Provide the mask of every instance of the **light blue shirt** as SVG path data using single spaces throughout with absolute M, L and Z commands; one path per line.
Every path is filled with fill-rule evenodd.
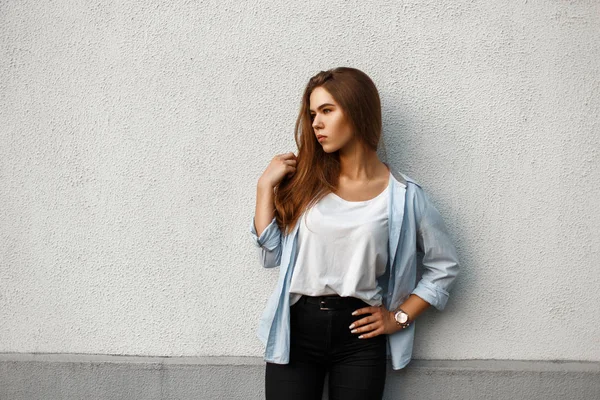
M 415 294 L 440 311 L 444 309 L 459 269 L 457 252 L 440 214 L 420 185 L 409 177 L 388 167 L 394 179 L 389 181 L 388 222 L 389 232 L 388 245 L 389 255 L 385 273 L 378 278 L 378 284 L 382 287 L 383 303 L 388 310 L 393 310 L 400 306 L 411 294 Z M 259 261 L 264 268 L 280 267 L 278 280 L 259 321 L 257 335 L 265 347 L 264 361 L 288 365 L 290 348 L 290 283 L 294 269 L 299 222 L 288 235 L 284 235 L 277 225 L 275 216 L 258 238 L 253 217 L 250 226 L 250 232 L 254 243 L 258 248 Z M 411 360 L 416 320 L 409 327 L 387 335 L 387 355 L 391 357 L 393 370 L 403 369 Z M 417 264 L 424 269 L 420 279 L 417 284 Z

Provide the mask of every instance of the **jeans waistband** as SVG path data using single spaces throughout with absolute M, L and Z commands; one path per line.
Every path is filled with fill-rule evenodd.
M 369 307 L 370 305 L 361 299 L 355 297 L 334 295 L 312 296 L 302 295 L 298 302 L 302 304 L 318 305 L 321 310 L 340 310 L 354 308 Z

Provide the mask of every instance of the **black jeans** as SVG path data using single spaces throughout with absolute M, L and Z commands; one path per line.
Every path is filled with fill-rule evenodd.
M 290 309 L 291 332 L 290 337 L 290 364 L 266 363 L 265 378 L 266 400 L 322 400 L 325 374 L 329 371 L 329 400 L 382 400 L 386 376 L 387 359 L 386 355 L 387 335 L 381 334 L 371 338 L 359 339 L 360 333 L 351 333 L 348 327 L 353 322 L 371 314 L 351 315 L 353 311 L 370 305 L 357 298 L 336 296 L 312 297 L 303 295 Z M 328 308 L 333 305 L 333 310 L 321 310 L 320 299 L 333 299 L 324 304 Z

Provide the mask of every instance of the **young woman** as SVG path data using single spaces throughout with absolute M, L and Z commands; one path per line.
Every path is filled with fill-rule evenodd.
M 278 282 L 263 312 L 257 334 L 265 346 L 265 388 L 267 400 L 322 399 L 325 375 L 329 376 L 329 400 L 379 399 L 383 397 L 388 353 L 394 370 L 404 368 L 411 359 L 415 320 L 430 304 L 440 311 L 444 308 L 459 268 L 456 252 L 440 214 L 418 183 L 379 160 L 377 153 L 382 127 L 380 100 L 376 87 L 369 77 L 357 69 L 341 67 L 319 73 L 310 79 L 304 93 L 294 133 L 299 155 L 292 153 L 276 155 L 258 180 L 255 214 L 250 225 L 250 232 L 264 268 L 280 267 Z M 417 251 L 422 253 L 422 275 L 417 283 Z

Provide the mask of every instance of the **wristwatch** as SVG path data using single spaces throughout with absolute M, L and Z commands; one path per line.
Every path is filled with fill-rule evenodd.
M 407 328 L 411 323 L 410 319 L 408 314 L 401 309 L 399 307 L 396 312 L 394 314 L 394 318 L 398 326 L 399 326 L 403 329 Z

